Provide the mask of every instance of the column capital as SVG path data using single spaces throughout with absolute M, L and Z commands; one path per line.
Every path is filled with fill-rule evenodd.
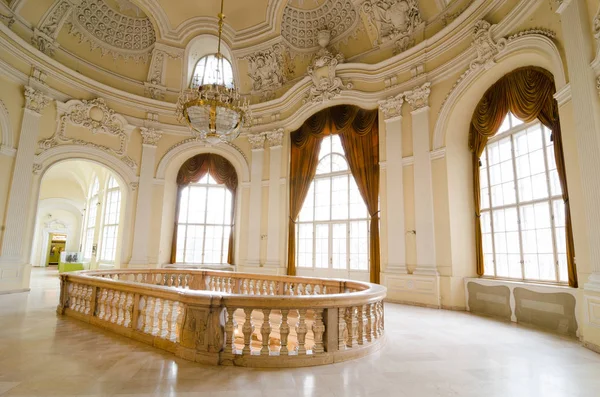
M 266 140 L 267 146 L 270 148 L 278 148 L 282 146 L 284 130 L 283 128 L 279 128 L 265 133 L 264 133 Z
M 247 136 L 247 138 L 251 146 L 252 151 L 259 150 L 263 150 L 264 148 L 265 136 L 262 134 L 251 134 Z
M 431 82 L 427 82 L 422 85 L 404 93 L 404 97 L 411 107 L 413 112 L 417 110 L 425 108 L 429 106 L 429 102 L 428 101 L 431 90 Z
M 156 146 L 157 146 L 158 142 L 161 138 L 162 136 L 162 132 L 154 128 L 140 127 L 140 133 L 142 136 L 142 141 L 143 145 Z
M 52 99 L 44 94 L 43 92 L 35 89 L 29 86 L 25 86 L 25 90 L 24 93 L 26 101 L 25 108 L 40 114 L 45 107 L 50 103 Z
M 402 118 L 401 114 L 402 106 L 404 102 L 403 94 L 400 94 L 394 97 L 390 97 L 385 100 L 379 101 L 379 108 L 384 116 L 384 120 L 386 121 L 397 118 Z

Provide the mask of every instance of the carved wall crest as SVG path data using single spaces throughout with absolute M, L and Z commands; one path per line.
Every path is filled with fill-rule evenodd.
M 125 129 L 128 126 L 126 120 L 112 109 L 108 107 L 103 98 L 99 98 L 89 101 L 85 100 L 81 101 L 75 100 L 67 102 L 67 111 L 60 117 L 57 130 L 52 137 L 39 142 L 40 149 L 46 150 L 62 144 L 70 144 L 93 147 L 104 151 L 117 157 L 131 168 L 137 168 L 137 164 L 127 155 L 127 149 L 129 137 Z M 113 148 L 83 140 L 66 136 L 66 126 L 68 123 L 86 128 L 93 134 L 107 134 L 118 138 L 119 142 L 118 148 Z
M 418 6 L 418 0 L 365 0 L 361 5 L 361 11 L 365 14 L 372 25 L 376 28 L 378 35 L 378 40 L 375 45 L 394 40 L 401 40 L 402 46 L 407 46 L 418 27 L 423 23 Z M 408 42 L 404 37 L 408 38 Z
M 484 20 L 480 20 L 475 25 L 473 29 L 473 38 L 472 47 L 477 51 L 477 58 L 471 62 L 470 67 L 472 70 L 480 67 L 493 65 L 494 61 L 493 58 L 506 47 L 507 40 L 504 37 L 497 40 L 494 40 L 492 35 L 493 27 L 490 23 Z
M 261 93 L 264 97 L 272 97 L 273 91 L 279 88 L 285 84 L 293 74 L 294 68 L 290 58 L 289 49 L 284 45 L 280 44 L 276 44 L 267 50 L 257 52 L 244 58 L 248 61 L 249 77 L 253 80 L 252 93 L 255 94 Z
M 329 43 L 330 35 L 329 31 L 321 31 L 319 34 L 319 43 L 321 48 L 316 54 L 307 70 L 307 74 L 312 80 L 312 85 L 304 102 L 324 102 L 330 100 L 339 94 L 344 89 L 352 89 L 352 83 L 344 84 L 341 78 L 336 75 L 337 65 L 344 62 L 344 58 L 342 54 L 335 55 L 326 48 Z
M 318 46 L 318 35 L 320 30 L 330 30 L 332 39 L 341 37 L 350 32 L 355 28 L 358 23 L 358 14 L 352 0 L 325 0 L 322 5 L 316 8 L 309 10 L 294 7 L 288 3 L 284 10 L 281 26 L 281 34 L 286 41 L 294 48 L 303 49 L 310 49 Z

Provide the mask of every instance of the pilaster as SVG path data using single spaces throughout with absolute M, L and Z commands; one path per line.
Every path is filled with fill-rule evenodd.
M 420 275 L 438 275 L 436 266 L 433 199 L 432 174 L 432 169 L 430 155 L 429 109 L 428 102 L 430 91 L 430 82 L 405 93 L 405 100 L 410 103 L 411 109 L 413 142 L 414 172 L 415 219 L 416 237 L 417 267 L 413 274 Z
M 143 141 L 142 150 L 142 158 L 141 162 L 135 219 L 132 256 L 128 267 L 147 267 L 154 264 L 149 264 L 149 241 L 151 225 L 152 211 L 153 181 L 156 157 L 156 150 L 158 142 L 162 136 L 161 132 L 153 128 L 140 127 L 140 132 Z
M 25 251 L 26 231 L 31 214 L 31 196 L 33 176 L 33 167 L 36 144 L 39 133 L 40 120 L 43 109 L 49 104 L 51 99 L 42 92 L 26 85 L 24 94 L 26 103 L 23 114 L 21 129 L 7 208 L 6 224 L 6 230 L 3 237 L 2 252 L 0 259 L 0 291 L 13 291 L 28 290 L 30 269 L 29 256 Z
M 407 274 L 405 238 L 405 222 L 402 155 L 402 118 L 401 111 L 404 100 L 401 95 L 380 102 L 380 109 L 385 125 L 385 143 L 386 165 L 385 177 L 386 185 L 386 200 L 387 204 L 382 210 L 382 218 L 386 220 L 387 226 L 387 262 L 383 269 L 385 273 L 396 273 Z
M 250 189 L 249 217 L 248 228 L 248 243 L 246 264 L 249 266 L 260 266 L 261 230 L 262 208 L 262 181 L 264 154 L 264 148 L 265 136 L 262 134 L 254 134 L 247 136 L 252 148 L 251 174 Z
M 269 156 L 270 160 L 269 171 L 268 216 L 267 241 L 267 246 L 266 265 L 276 267 L 284 267 L 284 262 L 280 256 L 280 237 L 284 234 L 281 228 L 282 223 L 281 198 L 281 172 L 283 129 L 277 129 L 277 130 L 266 133 L 266 141 L 269 148 Z

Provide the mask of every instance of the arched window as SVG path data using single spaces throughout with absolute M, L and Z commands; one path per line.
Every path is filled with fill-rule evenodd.
M 203 57 L 196 63 L 190 87 L 195 88 L 205 84 L 221 84 L 230 88 L 234 88 L 234 83 L 232 66 L 228 59 L 221 55 L 212 54 Z
M 100 261 L 111 263 L 115 261 L 120 214 L 121 194 L 120 188 L 115 178 L 111 176 L 108 181 L 107 185 L 103 222 Z
M 84 259 L 87 261 L 91 260 L 93 252 L 94 238 L 97 215 L 99 199 L 99 181 L 97 177 L 95 177 L 89 191 L 86 214 L 86 225 L 84 239 L 85 237 L 83 249 Z
M 554 97 L 556 90 L 552 76 L 543 69 L 529 67 L 515 70 L 498 80 L 484 95 L 475 110 L 470 124 L 469 143 L 472 152 L 475 213 L 477 219 L 475 228 L 477 269 L 478 275 L 530 281 L 565 283 L 577 288 L 577 275 L 574 260 L 574 249 L 564 157 L 562 147 L 562 134 L 558 112 L 558 105 Z
M 489 140 L 481 158 L 480 176 L 481 200 L 481 221 L 484 258 L 484 275 L 518 279 L 550 281 L 566 283 L 568 279 L 566 252 L 564 203 L 554 155 L 552 131 L 537 121 L 527 125 L 509 112 L 496 136 Z
M 316 175 L 312 183 L 297 220 L 296 239 L 297 243 L 296 264 L 298 268 L 369 271 L 369 214 L 348 165 L 339 135 L 331 135 L 322 139 Z
M 173 263 L 204 264 L 216 264 L 233 263 L 233 245 L 235 194 L 238 182 L 236 170 L 231 163 L 224 158 L 214 154 L 201 154 L 190 159 L 183 164 L 177 176 L 178 192 L 178 200 L 176 214 L 176 220 L 171 259 Z

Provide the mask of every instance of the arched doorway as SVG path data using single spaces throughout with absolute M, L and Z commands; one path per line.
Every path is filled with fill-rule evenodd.
M 31 254 L 31 262 L 33 266 L 43 267 L 56 266 L 65 271 L 93 268 L 120 268 L 123 245 L 126 192 L 125 184 L 121 177 L 109 168 L 93 161 L 78 159 L 70 159 L 57 162 L 49 167 L 41 178 L 33 236 L 33 242 Z

